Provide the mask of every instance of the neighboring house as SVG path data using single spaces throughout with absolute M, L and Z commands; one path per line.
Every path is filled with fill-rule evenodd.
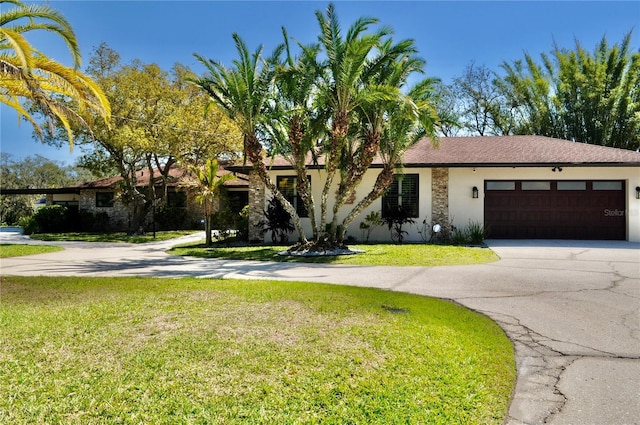
M 404 241 L 422 241 L 423 223 L 464 228 L 471 222 L 480 223 L 488 229 L 490 238 L 517 239 L 587 239 L 640 241 L 640 153 L 636 152 L 538 136 L 498 136 L 494 137 L 459 137 L 441 138 L 439 148 L 433 148 L 429 140 L 423 139 L 405 153 L 402 172 L 385 195 L 376 201 L 351 224 L 347 234 L 360 239 L 359 224 L 369 212 L 376 211 L 386 214 L 387 207 L 400 205 L 410 212 L 416 223 L 403 228 L 409 232 Z M 280 157 L 269 162 L 270 176 L 292 203 L 300 208 L 295 189 L 295 174 L 291 166 Z M 256 239 L 260 233 L 255 226 L 270 197 L 257 177 L 250 174 L 249 204 L 252 211 L 250 218 L 250 238 Z M 372 187 L 380 167 L 380 162 L 374 162 L 357 189 L 351 206 Z M 318 203 L 324 181 L 323 168 L 322 164 L 308 167 L 314 198 Z M 370 240 L 390 240 L 387 226 L 374 229 Z M 310 234 L 309 219 L 302 218 L 303 223 Z M 350 205 L 345 205 L 340 220 L 348 213 Z
M 81 184 L 66 188 L 43 189 L 7 190 L 2 194 L 46 194 L 46 205 L 64 205 L 79 212 L 104 213 L 109 217 L 109 227 L 113 230 L 127 230 L 129 215 L 127 206 L 119 198 L 119 186 L 123 179 L 119 176 Z M 203 217 L 202 206 L 196 202 L 195 195 L 187 183 L 195 179 L 186 168 L 172 167 L 169 172 L 166 186 L 165 203 L 158 205 L 156 212 L 161 214 L 163 208 L 173 209 L 176 213 L 170 215 L 169 218 L 181 223 L 168 223 L 176 228 L 201 228 L 200 222 Z M 225 182 L 222 203 L 217 209 L 228 208 L 235 213 L 239 212 L 248 202 L 248 176 L 235 172 L 236 178 Z M 148 170 L 141 170 L 136 173 L 137 188 L 144 193 L 148 190 L 150 174 Z M 163 190 L 159 182 L 160 176 L 157 170 L 153 170 L 156 183 L 156 191 Z M 148 226 L 153 223 L 153 213 L 149 212 L 146 222 Z M 219 175 L 233 173 L 220 167 Z M 158 214 L 156 220 L 160 218 Z

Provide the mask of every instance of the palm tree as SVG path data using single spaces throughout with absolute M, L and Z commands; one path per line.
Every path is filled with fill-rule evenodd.
M 266 166 L 264 162 L 264 150 L 258 135 L 264 120 L 268 101 L 272 98 L 275 73 L 275 67 L 273 63 L 282 50 L 282 46 L 278 47 L 271 60 L 263 60 L 261 46 L 252 55 L 238 34 L 234 33 L 233 38 L 240 58 L 233 61 L 234 68 L 229 69 L 219 62 L 212 60 L 208 60 L 198 54 L 194 55 L 207 69 L 208 73 L 205 77 L 189 80 L 208 94 L 212 103 L 218 105 L 237 126 L 243 134 L 245 155 L 264 184 L 282 204 L 292 217 L 301 242 L 306 243 L 306 237 L 299 218 L 293 206 L 280 192 L 268 176 Z
M 214 159 L 208 159 L 203 167 L 190 166 L 190 170 L 194 175 L 196 179 L 193 186 L 197 193 L 196 198 L 203 207 L 205 218 L 206 247 L 210 247 L 212 243 L 212 217 L 215 205 L 214 201 L 219 195 L 224 183 L 235 178 L 233 174 L 225 174 L 218 177 L 219 166 L 218 161 Z
M 326 110 L 314 104 L 315 88 L 323 70 L 317 59 L 321 47 L 317 44 L 305 45 L 297 43 L 300 50 L 299 56 L 293 56 L 287 31 L 282 29 L 286 54 L 282 62 L 277 61 L 274 97 L 267 110 L 267 120 L 264 124 L 272 157 L 279 154 L 288 161 L 296 172 L 296 189 L 298 198 L 302 201 L 307 212 L 312 231 L 312 240 L 317 240 L 318 234 L 314 201 L 308 176 L 308 161 L 315 156 L 316 141 L 325 135 Z
M 378 153 L 382 161 L 382 167 L 370 192 L 350 211 L 341 224 L 341 233 L 338 240 L 343 240 L 347 227 L 361 212 L 382 195 L 393 182 L 395 172 L 401 164 L 404 152 L 419 139 L 423 137 L 429 137 L 434 145 L 438 144 L 436 133 L 440 120 L 437 113 L 434 100 L 434 90 L 437 80 L 426 78 L 413 87 L 407 95 L 402 95 L 398 101 L 381 104 L 374 103 L 365 105 L 359 111 L 361 118 L 367 122 L 361 126 L 362 136 L 365 141 L 373 138 L 379 145 Z M 403 67 L 408 61 L 399 61 L 396 66 Z M 375 142 L 369 141 L 365 145 Z
M 23 117 L 32 124 L 40 139 L 44 141 L 44 135 L 30 109 L 20 102 L 24 100 L 30 101 L 35 108 L 43 114 L 52 133 L 54 121 L 58 120 L 66 130 L 70 144 L 73 145 L 72 120 L 88 127 L 88 123 L 80 115 L 86 109 L 90 109 L 98 113 L 105 121 L 109 121 L 110 113 L 109 103 L 100 87 L 90 78 L 79 71 L 80 55 L 78 44 L 72 28 L 62 15 L 48 6 L 34 5 L 27 5 L 15 0 L 0 0 L 0 4 L 9 3 L 17 6 L 0 13 L 0 93 L 0 101 L 16 110 L 19 116 Z M 44 30 L 60 36 L 66 44 L 73 58 L 74 67 L 67 67 L 47 57 L 32 46 L 24 35 L 34 30 Z
M 370 57 L 380 45 L 384 37 L 389 34 L 389 28 L 383 28 L 373 33 L 368 33 L 369 27 L 379 22 L 373 18 L 359 18 L 348 28 L 347 35 L 343 37 L 333 3 L 329 4 L 325 15 L 317 10 L 316 15 L 321 31 L 319 40 L 327 55 L 326 67 L 328 71 L 318 89 L 317 103 L 327 105 L 331 110 L 331 134 L 324 150 L 327 175 L 322 193 L 321 206 L 321 219 L 320 228 L 324 231 L 326 224 L 327 203 L 329 194 L 336 172 L 339 168 L 340 161 L 350 154 L 346 150 L 350 124 L 353 119 L 353 111 L 364 102 L 387 97 L 386 93 L 367 83 L 367 71 Z M 330 241 L 335 242 L 337 229 L 337 217 L 335 213 L 329 232 Z

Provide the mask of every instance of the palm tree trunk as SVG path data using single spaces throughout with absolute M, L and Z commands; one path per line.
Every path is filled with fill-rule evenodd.
M 326 218 L 328 197 L 338 165 L 343 143 L 348 133 L 349 126 L 348 115 L 345 111 L 339 111 L 334 118 L 329 152 L 325 152 L 327 175 L 322 194 L 321 205 L 321 220 L 320 227 L 322 232 L 326 232 Z M 337 229 L 337 218 L 334 213 L 329 233 L 329 240 L 336 243 Z
M 209 248 L 212 244 L 212 212 L 210 207 L 208 204 L 209 201 L 205 201 L 204 209 L 205 211 L 205 245 Z
M 353 220 L 362 213 L 362 211 L 382 195 L 393 182 L 395 165 L 391 164 L 386 164 L 382 170 L 378 175 L 374 186 L 370 192 L 354 207 L 343 221 L 338 241 L 342 242 L 346 234 L 346 230 Z
M 299 236 L 298 237 L 300 243 L 306 243 L 308 242 L 299 217 L 295 209 L 291 204 L 282 194 L 277 187 L 269 177 L 262 156 L 262 147 L 256 135 L 245 135 L 245 151 L 255 170 L 264 184 L 281 203 L 285 209 L 290 215 L 292 219 Z

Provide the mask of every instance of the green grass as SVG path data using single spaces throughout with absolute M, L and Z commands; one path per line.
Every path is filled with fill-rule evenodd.
M 118 233 L 77 233 L 73 232 L 65 233 L 46 233 L 29 235 L 33 239 L 47 241 L 73 241 L 96 242 L 116 242 L 143 243 L 167 240 L 195 233 L 197 231 L 191 230 L 185 231 L 168 231 L 156 232 L 155 240 L 152 232 L 148 232 L 144 235 L 128 235 L 124 232 Z
M 13 244 L 0 244 L 0 258 L 4 258 L 30 255 L 46 253 L 60 251 L 64 249 L 62 247 L 39 245 Z
M 357 249 L 366 251 L 355 255 L 308 257 L 284 256 L 277 254 L 287 247 L 277 246 L 215 247 L 207 248 L 201 243 L 175 247 L 167 252 L 171 254 L 207 258 L 216 258 L 234 260 L 253 260 L 287 262 L 323 263 L 358 265 L 417 266 L 442 266 L 486 263 L 496 261 L 500 258 L 488 248 L 443 245 L 409 244 L 398 245 L 390 244 L 350 245 L 350 249 Z
M 418 296 L 371 289 L 275 281 L 182 279 L 3 277 L 1 282 L 0 325 L 0 423 L 129 424 L 147 423 L 160 424 L 295 424 L 319 423 L 380 424 L 502 424 L 515 380 L 514 348 L 501 329 L 486 317 L 449 302 Z

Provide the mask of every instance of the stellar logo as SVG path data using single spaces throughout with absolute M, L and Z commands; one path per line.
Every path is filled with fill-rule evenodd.
M 617 209 L 613 210 L 605 209 L 604 212 L 604 216 L 607 217 L 621 217 L 625 216 L 625 210 L 621 210 Z

